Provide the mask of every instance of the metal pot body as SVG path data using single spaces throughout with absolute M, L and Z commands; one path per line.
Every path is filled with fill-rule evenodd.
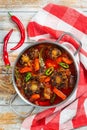
M 32 43 L 32 45 L 30 45 L 23 50 L 18 56 L 16 60 L 13 68 L 12 77 L 14 87 L 17 93 L 23 101 L 30 105 L 34 107 L 45 108 L 50 108 L 62 105 L 64 103 L 69 100 L 70 97 L 72 96 L 76 89 L 78 85 L 79 77 L 79 68 L 78 64 L 76 60 L 76 56 L 75 56 L 80 48 L 81 47 L 81 43 L 80 46 L 77 51 L 73 54 L 66 46 L 60 44 L 59 42 L 61 39 L 66 33 L 62 35 L 61 38 L 60 38 L 56 41 L 57 42 L 44 40 L 42 41 Z M 19 58 L 25 50 L 26 50 L 31 47 L 35 46 L 39 44 L 46 44 L 47 43 L 57 45 L 59 47 L 65 50 L 70 56 L 71 58 L 72 56 L 72 60 L 73 59 L 76 71 L 76 75 L 77 73 L 76 78 L 77 76 L 76 82 L 74 88 L 72 92 L 65 100 L 58 104 L 50 106 L 39 106 L 32 103 L 23 97 L 19 90 L 18 89 L 15 82 L 14 73 L 15 68 L 16 64 L 17 63 Z

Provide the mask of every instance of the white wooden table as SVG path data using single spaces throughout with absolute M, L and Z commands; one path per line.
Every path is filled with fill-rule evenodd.
M 12 97 L 15 93 L 11 80 L 12 72 L 12 67 L 10 68 L 8 76 L 6 73 L 6 69 L 4 65 L 4 63 L 2 59 L 2 55 L 3 39 L 7 32 L 12 28 L 14 29 L 14 31 L 9 41 L 8 47 L 9 55 L 11 63 L 11 66 L 13 66 L 15 60 L 20 51 L 26 46 L 30 45 L 28 37 L 27 39 L 26 37 L 25 43 L 22 47 L 17 50 L 13 52 L 11 52 L 9 51 L 11 47 L 15 45 L 19 40 L 20 38 L 20 34 L 17 27 L 10 19 L 9 14 L 8 16 L 8 11 L 12 11 L 10 12 L 15 15 L 20 18 L 20 19 L 23 23 L 25 27 L 26 28 L 29 21 L 40 9 L 42 7 L 48 3 L 50 2 L 50 0 L 0 0 L 0 130 L 20 130 L 21 124 L 24 119 L 25 118 L 21 118 L 12 111 L 9 106 L 9 102 Z M 53 3 L 65 5 L 79 9 L 82 11 L 87 15 L 87 0 L 51 0 Z M 18 96 L 13 104 L 15 109 L 16 108 L 19 112 L 25 112 L 31 108 L 25 103 L 24 103 Z M 85 128 L 79 128 L 82 130 L 87 130 L 87 127 L 83 127 Z M 33 113 L 33 114 L 37 112 L 37 110 L 36 109 Z

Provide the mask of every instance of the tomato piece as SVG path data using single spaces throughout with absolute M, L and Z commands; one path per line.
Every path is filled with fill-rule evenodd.
M 54 67 L 56 70 L 58 67 L 58 66 L 56 62 L 56 61 L 49 59 L 47 59 L 45 63 L 45 64 L 47 68 L 52 67 Z
M 58 57 L 56 60 L 56 61 L 58 65 L 61 61 L 62 63 L 62 57 Z

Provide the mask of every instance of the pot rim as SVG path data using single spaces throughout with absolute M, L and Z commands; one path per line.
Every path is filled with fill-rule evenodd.
M 77 87 L 79 79 L 79 69 L 78 64 L 75 58 L 75 57 L 68 48 L 63 45 L 60 44 L 55 41 L 45 40 L 41 41 L 37 42 L 37 41 L 30 45 L 24 48 L 19 54 L 13 66 L 12 73 L 12 77 L 13 85 L 17 93 L 22 100 L 33 107 L 48 108 L 52 108 L 58 106 L 60 106 L 66 102 L 68 102 L 68 101 L 75 91 Z M 69 53 L 69 54 L 72 58 L 74 62 L 75 66 L 77 73 L 76 71 L 77 77 L 76 81 L 75 86 L 70 95 L 63 101 L 57 104 L 49 106 L 42 106 L 36 105 L 29 101 L 22 95 L 17 87 L 15 82 L 14 73 L 15 67 L 17 62 L 20 57 L 25 51 L 26 50 L 31 47 L 35 46 L 39 44 L 47 44 L 45 43 L 52 44 L 59 46 L 59 47 L 64 49 L 65 51 Z

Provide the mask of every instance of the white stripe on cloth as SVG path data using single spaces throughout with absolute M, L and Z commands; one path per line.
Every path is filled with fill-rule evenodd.
M 72 130 L 73 128 L 73 126 L 72 121 L 69 121 L 65 123 L 61 125 L 60 123 L 59 127 L 59 130 Z
M 65 127 L 65 124 L 68 120 L 71 120 L 75 115 L 77 111 L 78 100 L 76 100 L 75 102 L 70 105 L 68 107 L 61 111 L 61 113 L 60 113 L 60 121 L 59 121 L 60 129 L 61 127 Z M 49 123 L 52 119 L 55 118 L 55 115 L 57 115 L 55 113 L 51 115 L 45 119 L 45 124 Z M 71 127 L 72 129 L 73 127 Z M 58 111 L 57 112 L 58 112 Z M 71 125 L 72 126 L 72 125 Z M 69 127 L 70 127 L 70 126 Z M 60 130 L 61 130 L 61 129 Z
M 61 111 L 60 116 L 60 124 L 62 124 L 68 121 L 69 120 L 70 120 L 76 115 L 78 104 L 78 100 L 76 100 L 76 101 L 72 103 L 72 104 L 68 106 L 63 110 Z

